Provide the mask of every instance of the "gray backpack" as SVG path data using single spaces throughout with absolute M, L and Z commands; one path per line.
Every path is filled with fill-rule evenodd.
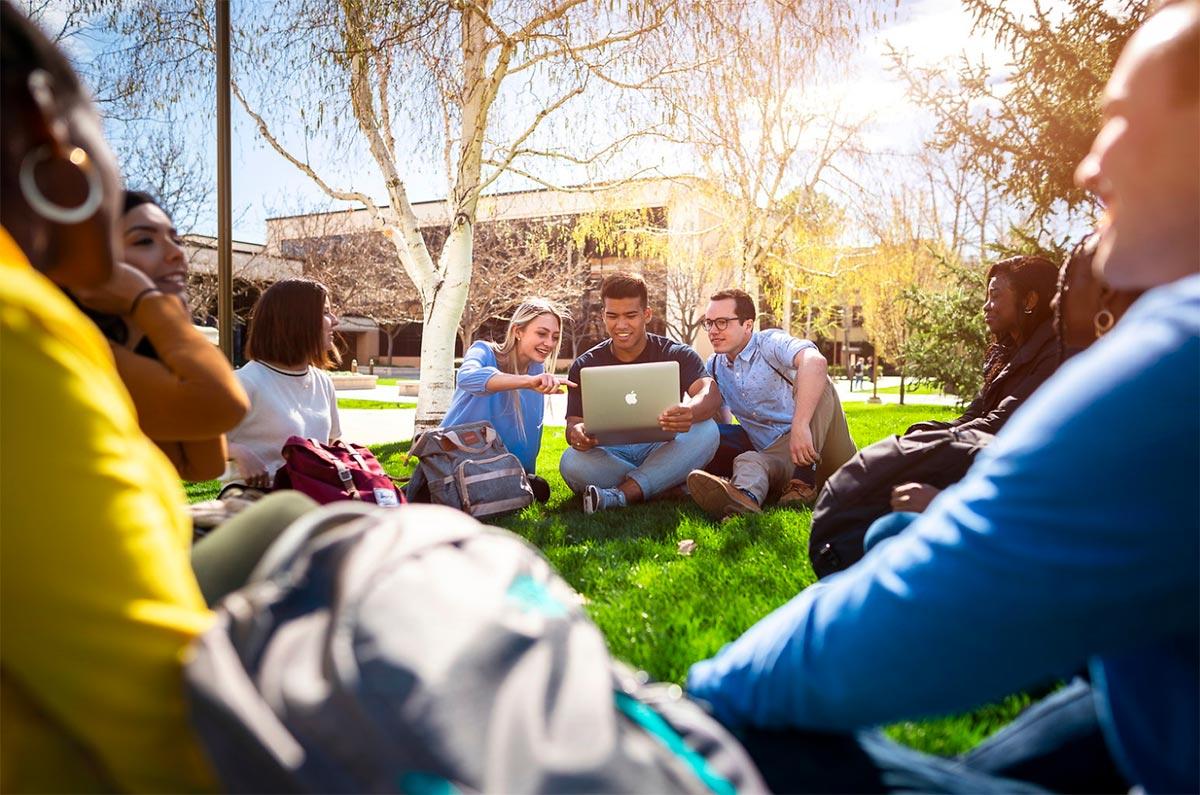
M 765 791 L 765 784 L 744 749 L 713 719 L 672 685 L 646 685 L 644 676 L 610 659 L 603 637 L 581 608 L 580 599 L 531 545 L 511 533 L 482 525 L 460 512 L 421 504 L 391 510 L 341 502 L 318 510 L 295 523 L 270 549 L 246 585 L 219 604 L 217 624 L 195 642 L 185 674 L 194 725 L 224 786 L 232 792 L 648 792 L 725 793 Z
M 418 492 L 428 485 L 429 501 L 461 510 L 479 519 L 524 508 L 535 500 L 525 470 L 518 458 L 507 450 L 494 427 L 486 420 L 424 431 L 414 439 L 408 455 L 418 457 L 420 462 L 407 488 L 406 495 L 410 502 L 423 502 Z

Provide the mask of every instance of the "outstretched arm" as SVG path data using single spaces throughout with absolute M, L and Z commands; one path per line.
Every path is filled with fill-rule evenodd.
M 684 403 L 691 405 L 693 422 L 698 422 L 715 417 L 720 410 L 723 402 L 721 394 L 714 380 L 708 377 L 698 379 L 692 383 L 688 390 L 688 396 L 684 399 Z
M 509 391 L 519 389 L 530 389 L 547 395 L 561 392 L 562 388 L 576 386 L 567 377 L 549 373 L 543 373 L 535 375 L 518 375 L 505 373 L 498 371 L 485 381 L 485 391 L 494 392 Z
M 1195 344 L 1134 379 L 1099 357 L 1031 402 L 982 455 L 964 480 L 947 490 L 905 531 L 848 570 L 808 588 L 707 661 L 691 667 L 688 690 L 711 703 L 726 725 L 841 730 L 967 709 L 1049 677 L 1065 675 L 1097 652 L 1130 650 L 1195 631 L 1197 533 L 1193 494 L 1198 462 L 1194 454 L 1174 467 L 1128 467 L 1128 460 L 1150 460 L 1180 434 L 1180 415 L 1149 416 L 1125 445 L 1112 445 L 1102 430 L 1127 422 L 1129 407 L 1151 400 L 1163 373 L 1196 372 Z M 1117 469 L 1130 479 L 1121 490 L 1095 488 Z M 1195 433 L 1195 417 L 1183 419 L 1187 432 Z M 1127 360 L 1139 356 L 1129 343 Z

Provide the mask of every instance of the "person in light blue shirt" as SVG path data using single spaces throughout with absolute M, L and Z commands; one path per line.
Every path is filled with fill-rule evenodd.
M 745 738 L 762 729 L 844 732 L 899 720 L 961 711 L 1088 665 L 1092 686 L 1052 695 L 1002 733 L 1005 743 L 1029 746 L 1021 778 L 1042 786 L 1079 787 L 1081 772 L 1064 780 L 1043 777 L 1051 767 L 1061 768 L 1074 743 L 1062 741 L 1063 699 L 1092 713 L 1108 752 L 1070 767 L 1078 771 L 1111 758 L 1125 779 L 1114 786 L 1166 792 L 1200 792 L 1200 445 L 1200 415 L 1195 404 L 1200 381 L 1200 161 L 1200 1 L 1166 4 L 1130 39 L 1105 90 L 1104 126 L 1075 174 L 1078 183 L 1100 195 L 1109 213 L 1094 260 L 1098 272 L 1114 290 L 1150 288 L 1110 334 L 1062 367 L 1014 416 L 961 482 L 942 493 L 898 535 L 874 548 L 855 566 L 807 589 L 717 654 L 689 670 L 688 691 L 710 703 L 716 715 Z M 859 735 L 850 755 L 862 769 L 880 772 L 872 786 L 895 785 L 884 771 L 934 770 L 939 779 L 913 785 L 920 789 L 984 791 L 987 783 L 963 778 L 979 769 L 898 750 L 876 735 Z M 773 770 L 798 772 L 812 735 L 796 734 L 786 744 L 789 757 Z M 808 783 L 768 777 L 769 785 L 795 790 Z M 1017 789 L 1011 781 L 991 788 Z
M 457 375 L 456 390 L 442 425 L 447 426 L 483 420 L 491 423 L 509 451 L 519 459 L 530 479 L 535 495 L 543 503 L 549 496 L 549 487 L 545 480 L 534 475 L 543 430 L 544 396 L 556 393 L 563 387 L 572 385 L 566 378 L 552 373 L 560 344 L 563 311 L 544 299 L 528 299 L 513 314 L 502 343 L 476 341 L 468 349 Z
M 725 409 L 737 418 L 739 425 L 721 425 L 721 448 L 706 468 L 692 470 L 687 479 L 690 495 L 709 515 L 718 520 L 734 514 L 758 513 L 769 495 L 778 495 L 780 504 L 812 504 L 825 480 L 856 452 L 838 395 L 827 373 L 826 361 L 811 341 L 798 339 L 777 328 L 759 332 L 752 330 L 757 313 L 753 299 L 743 290 L 728 289 L 712 294 L 703 323 L 715 352 L 705 367 L 718 386 Z

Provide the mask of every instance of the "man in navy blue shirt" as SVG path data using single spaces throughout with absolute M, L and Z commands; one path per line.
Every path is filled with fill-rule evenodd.
M 645 331 L 652 314 L 644 280 L 623 273 L 606 276 L 601 289 L 604 322 L 610 338 L 580 355 L 570 368 L 568 381 L 578 385 L 582 368 L 648 362 L 675 361 L 679 363 L 681 400 L 658 417 L 661 429 L 678 434 L 669 442 L 600 446 L 584 425 L 581 388 L 569 386 L 566 413 L 566 440 L 570 446 L 560 461 L 560 471 L 569 488 L 582 495 L 585 513 L 622 507 L 651 497 L 682 483 L 697 462 L 708 463 L 719 445 L 719 433 L 713 417 L 720 405 L 720 395 L 693 348 Z
M 1105 747 L 1124 778 L 1111 786 L 1173 792 L 1200 791 L 1200 445 L 1200 412 L 1196 405 L 1200 365 L 1200 1 L 1186 0 L 1164 6 L 1130 39 L 1105 90 L 1103 126 L 1075 178 L 1104 202 L 1108 216 L 1094 264 L 1114 289 L 1149 289 L 1110 334 L 1062 367 L 1014 416 L 961 482 L 945 491 L 899 535 L 872 549 L 857 565 L 807 589 L 688 674 L 691 693 L 710 702 L 716 715 L 747 738 L 762 729 L 843 732 L 904 719 L 960 711 L 1088 666 L 1092 683 L 1052 695 L 987 744 L 989 752 L 955 764 L 907 752 L 873 734 L 857 735 L 846 771 L 872 771 L 858 787 L 895 785 L 944 790 L 1012 789 L 1019 785 L 975 776 L 980 769 L 1055 787 L 1079 786 L 1081 773 L 1055 778 L 1063 770 L 1083 771 L 1106 762 L 1093 749 Z M 790 738 L 782 764 L 767 766 L 775 787 L 800 789 L 814 780 L 800 773 L 807 748 L 829 740 L 802 733 Z M 1074 728 L 1098 725 L 1104 744 L 1089 746 Z M 1026 763 L 990 764 L 1016 747 Z

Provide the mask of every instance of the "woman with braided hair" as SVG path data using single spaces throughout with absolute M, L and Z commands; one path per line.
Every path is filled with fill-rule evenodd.
M 1060 270 L 1057 293 L 1052 303 L 1053 324 L 1060 351 L 1060 360 L 1065 360 L 1085 349 L 1110 331 L 1143 291 L 1114 290 L 1094 274 L 1092 262 L 1100 236 L 1098 231 L 1089 234 L 1078 243 Z

